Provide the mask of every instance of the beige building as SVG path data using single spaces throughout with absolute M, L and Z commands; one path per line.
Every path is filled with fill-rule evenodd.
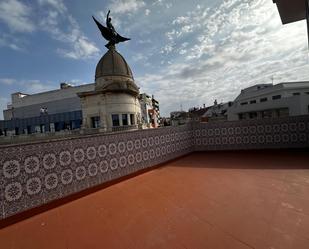
M 151 96 L 145 93 L 141 93 L 139 97 L 141 108 L 141 116 L 143 127 L 148 128 L 157 128 L 159 125 L 160 114 L 159 107 L 159 102 L 155 99 L 153 95 Z
M 132 129 L 137 129 L 141 122 L 141 109 L 139 99 L 139 89 L 135 83 L 131 69 L 123 57 L 116 51 L 115 47 L 111 47 L 100 60 L 96 67 L 95 82 L 95 89 L 92 91 L 77 93 L 81 100 L 83 122 L 83 128 L 98 128 L 102 131 L 114 131 Z

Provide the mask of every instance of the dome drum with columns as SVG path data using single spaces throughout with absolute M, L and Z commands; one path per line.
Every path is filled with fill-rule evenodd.
M 115 46 L 110 46 L 108 51 L 103 56 L 97 64 L 95 76 L 95 90 L 90 92 L 85 92 L 78 94 L 81 99 L 83 118 L 83 128 L 99 128 L 108 131 L 113 131 L 137 128 L 137 126 L 140 122 L 141 113 L 141 109 L 138 97 L 139 95 L 139 89 L 135 83 L 131 69 L 121 54 L 117 52 Z

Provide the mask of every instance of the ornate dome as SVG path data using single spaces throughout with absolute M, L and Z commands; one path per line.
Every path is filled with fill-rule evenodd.
M 133 80 L 133 75 L 131 70 L 129 66 L 121 54 L 120 54 L 116 51 L 115 47 L 111 47 L 100 60 L 96 68 L 95 80 L 102 77 L 116 76 L 127 77 Z
M 134 82 L 134 80 L 131 69 L 125 60 L 122 55 L 121 55 L 116 51 L 114 46 L 111 46 L 105 54 L 100 60 L 96 67 L 95 84 L 95 91 L 106 92 L 125 92 L 138 97 L 139 89 Z

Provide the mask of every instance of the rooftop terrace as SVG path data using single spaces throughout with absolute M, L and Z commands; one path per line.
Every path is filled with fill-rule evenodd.
M 0 230 L 0 247 L 5 249 L 16 248 L 20 249 L 51 248 L 55 249 L 102 248 L 171 248 L 248 249 L 309 248 L 309 151 L 291 150 L 211 152 L 193 153 L 147 172 L 97 191 L 11 225 L 4 227 Z

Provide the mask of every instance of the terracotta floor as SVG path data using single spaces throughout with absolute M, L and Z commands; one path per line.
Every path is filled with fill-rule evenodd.
M 4 228 L 0 230 L 0 249 L 21 248 L 33 249 L 88 248 L 92 249 L 101 248 L 139 248 L 143 249 L 154 248 L 162 248 L 175 249 L 179 248 L 238 249 L 254 248 L 259 249 L 300 248 L 309 249 L 309 152 L 285 151 L 217 152 L 195 153 L 133 178 L 129 179 L 66 204 Z

